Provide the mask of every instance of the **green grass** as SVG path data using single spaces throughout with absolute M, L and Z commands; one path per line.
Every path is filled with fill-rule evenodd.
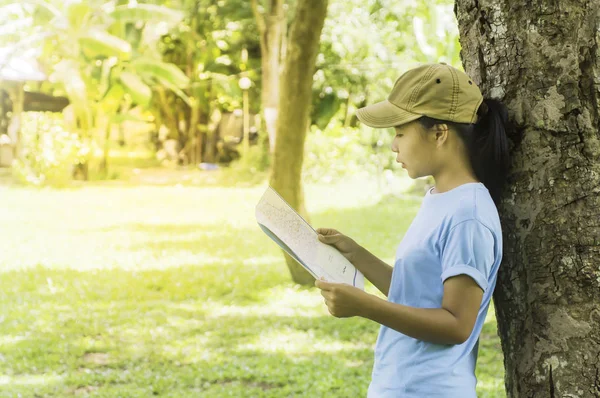
M 0 187 L 2 236 L 0 247 L 0 396 L 5 397 L 144 397 L 153 396 L 176 397 L 352 397 L 365 396 L 370 377 L 378 325 L 360 318 L 338 319 L 329 315 L 317 290 L 292 284 L 279 249 L 255 224 L 254 207 L 266 185 L 252 187 L 122 186 L 91 184 L 77 189 L 59 190 Z M 340 185 L 306 186 L 306 197 L 312 225 L 339 228 L 391 264 L 395 248 L 418 208 L 420 202 L 373 195 L 374 185 L 359 187 L 354 181 Z M 477 372 L 479 397 L 503 397 L 504 370 L 492 307 L 482 334 Z

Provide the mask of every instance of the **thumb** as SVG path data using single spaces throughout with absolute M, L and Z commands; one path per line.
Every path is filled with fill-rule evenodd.
M 334 243 L 338 241 L 339 237 L 339 235 L 325 235 L 319 234 L 318 237 L 321 242 L 328 243 Z
M 320 277 L 320 278 L 315 280 L 315 286 L 323 290 L 329 290 L 330 286 L 330 285 L 327 280 L 326 281 L 324 277 Z

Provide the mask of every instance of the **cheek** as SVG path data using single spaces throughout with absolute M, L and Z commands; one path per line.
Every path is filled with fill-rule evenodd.
M 400 148 L 400 154 L 404 156 L 402 158 L 409 164 L 413 165 L 411 164 L 419 163 L 421 159 L 419 147 L 412 142 L 407 142 L 405 146 Z

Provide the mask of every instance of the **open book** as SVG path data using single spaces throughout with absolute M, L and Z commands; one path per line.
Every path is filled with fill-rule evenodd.
M 346 283 L 364 290 L 364 277 L 337 249 L 318 240 L 318 234 L 270 185 L 256 206 L 255 213 L 258 224 L 265 233 L 310 273 L 315 278 L 323 277 L 327 282 Z

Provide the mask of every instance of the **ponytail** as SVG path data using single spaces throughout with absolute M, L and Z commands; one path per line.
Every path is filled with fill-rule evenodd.
M 495 99 L 484 99 L 478 111 L 479 118 L 475 126 L 474 136 L 469 145 L 469 154 L 473 168 L 478 178 L 488 189 L 497 207 L 505 186 L 508 171 L 510 166 L 509 145 L 506 130 L 508 123 L 508 110 L 503 103 Z
M 508 110 L 503 103 L 495 99 L 484 99 L 477 112 L 478 118 L 476 124 L 462 123 L 457 123 L 424 116 L 418 119 L 422 126 L 427 130 L 435 125 L 444 123 L 453 127 L 467 148 L 470 161 L 476 176 L 487 188 L 494 202 L 498 208 L 503 193 L 510 164 L 510 160 L 508 138 L 506 130 L 508 126 Z

